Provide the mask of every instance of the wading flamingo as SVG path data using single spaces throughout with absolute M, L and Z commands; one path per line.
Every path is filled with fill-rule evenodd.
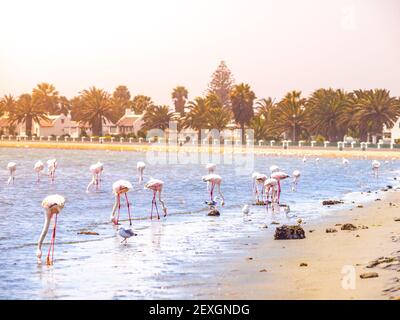
M 221 203 L 222 207 L 225 203 L 224 201 L 224 197 L 221 191 L 221 186 L 222 180 L 221 176 L 220 176 L 216 174 L 209 174 L 207 175 L 202 177 L 202 180 L 208 184 L 212 185 L 211 186 L 209 192 L 210 190 L 210 202 L 207 204 L 212 205 L 216 205 L 216 202 L 214 198 L 213 200 L 213 196 L 215 187 L 216 185 L 218 188 L 218 193 L 221 199 Z
M 55 181 L 55 172 L 57 167 L 57 163 L 56 159 L 52 159 L 47 161 L 48 173 L 48 174 L 50 178 L 52 183 Z
M 208 163 L 207 162 L 206 167 L 208 174 L 214 173 L 216 169 L 216 164 L 212 163 Z
M 104 167 L 102 163 L 101 162 L 97 162 L 97 163 L 90 166 L 89 169 L 92 174 L 92 178 L 90 183 L 89 183 L 87 187 L 86 192 L 89 192 L 90 187 L 93 185 L 97 188 L 95 189 L 98 190 L 100 185 L 100 178 Z
M 342 158 L 342 163 L 344 166 L 348 166 L 349 164 L 349 160 L 345 158 Z
M 153 191 L 152 205 L 151 214 L 151 219 L 152 219 L 154 207 L 156 208 L 158 219 L 160 219 L 160 218 L 157 205 L 156 196 L 158 192 L 160 202 L 164 213 L 164 217 L 168 216 L 167 215 L 167 208 L 162 198 L 162 191 L 164 183 L 162 180 L 155 179 L 151 179 L 145 184 L 144 189 L 148 189 Z
M 14 184 L 16 168 L 17 168 L 17 164 L 14 162 L 10 162 L 7 164 L 7 168 L 9 172 L 9 177 L 7 181 L 7 184 L 10 184 L 12 181 L 12 184 Z
M 304 164 L 307 160 L 306 156 L 305 155 L 302 160 Z
M 375 160 L 373 161 L 372 162 L 372 169 L 374 174 L 377 179 L 378 177 L 378 175 L 379 169 L 381 165 L 379 161 Z
M 118 225 L 119 221 L 121 204 L 121 195 L 124 193 L 128 211 L 128 216 L 130 225 L 132 225 L 130 211 L 130 204 L 128 199 L 127 194 L 133 188 L 130 182 L 125 180 L 118 180 L 112 185 L 112 189 L 115 196 L 115 201 L 110 218 L 110 221 L 114 223 L 116 225 Z M 116 218 L 115 217 L 116 212 L 118 209 L 118 214 Z
M 60 195 L 50 195 L 45 198 L 42 202 L 42 206 L 44 209 L 45 216 L 45 220 L 43 228 L 38 241 L 37 250 L 36 254 L 38 263 L 41 264 L 42 250 L 42 245 L 45 238 L 48 232 L 48 231 L 52 217 L 55 216 L 54 225 L 50 244 L 46 261 L 46 265 L 52 265 L 54 261 L 54 250 L 58 215 L 64 207 L 65 203 L 65 198 Z
M 290 177 L 289 175 L 284 172 L 280 171 L 279 171 L 271 174 L 271 178 L 276 179 L 278 183 L 277 182 L 278 188 L 277 197 L 277 201 L 278 205 L 280 203 L 281 185 L 280 181 L 286 179 Z
M 39 184 L 40 180 L 41 173 L 44 169 L 44 165 L 43 162 L 39 160 L 39 161 L 36 162 L 34 166 L 34 169 L 37 174 L 37 181 Z
M 301 174 L 302 173 L 298 170 L 294 170 L 292 175 L 293 175 L 292 187 L 292 191 L 296 191 L 297 189 L 298 182 L 300 178 Z
M 260 201 L 259 196 L 261 194 L 261 200 L 263 200 L 264 192 L 264 183 L 267 178 L 269 178 L 265 175 L 257 172 L 255 172 L 252 174 L 253 184 L 253 192 L 256 197 L 256 201 L 258 202 Z M 259 191 L 259 187 L 261 184 L 261 193 Z
M 277 165 L 273 165 L 271 166 L 270 167 L 270 172 L 272 173 L 280 171 L 280 169 Z
M 269 178 L 265 180 L 264 185 L 265 192 L 266 196 L 266 204 L 268 205 L 269 196 L 271 196 L 271 203 L 273 204 L 277 199 L 277 193 L 276 188 L 278 185 L 278 180 L 274 178 Z
M 139 179 L 138 180 L 139 184 L 143 182 L 144 168 L 145 170 L 146 164 L 144 162 L 140 161 L 138 162 L 137 163 L 137 170 L 139 175 Z

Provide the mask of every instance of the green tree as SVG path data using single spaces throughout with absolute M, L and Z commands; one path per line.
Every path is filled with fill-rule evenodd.
M 208 108 L 206 102 L 206 98 L 198 97 L 188 103 L 188 111 L 183 119 L 183 125 L 182 123 L 183 128 L 192 128 L 198 132 L 198 143 L 202 142 L 201 141 L 201 130 L 208 128 Z
M 308 134 L 307 130 L 308 124 L 306 110 L 305 106 L 306 102 L 306 99 L 301 97 L 301 91 L 293 91 L 288 93 L 287 93 L 285 97 L 278 103 L 276 108 L 273 108 L 271 116 L 272 123 L 271 124 L 273 129 L 280 135 L 284 133 L 289 134 L 289 138 L 295 140 L 302 136 L 307 136 Z
M 175 108 L 175 112 L 179 112 L 181 116 L 184 116 L 185 111 L 185 107 L 188 97 L 188 90 L 183 86 L 176 86 L 178 87 L 174 88 L 172 94 L 171 94 Z
M 218 96 L 222 103 L 224 107 L 231 107 L 230 97 L 230 93 L 233 87 L 235 81 L 231 72 L 224 61 L 221 61 L 217 69 L 212 75 L 212 79 L 208 86 L 207 94 L 214 94 Z
M 22 94 L 18 99 L 15 106 L 14 110 L 10 111 L 9 116 L 11 125 L 25 123 L 25 133 L 28 137 L 32 135 L 32 131 L 33 121 L 38 123 L 42 120 L 48 120 L 46 113 L 47 113 L 44 108 L 42 102 L 39 98 L 29 94 Z
M 254 116 L 254 111 L 253 107 L 254 101 L 256 97 L 254 93 L 248 84 L 240 83 L 242 84 L 235 85 L 232 90 L 230 94 L 230 98 L 232 105 L 232 109 L 235 121 L 235 122 L 239 124 L 242 132 L 242 143 L 245 144 L 245 125 L 248 125 Z
M 55 87 L 51 84 L 45 83 L 39 83 L 37 87 L 33 89 L 32 96 L 36 101 L 41 104 L 45 111 L 51 114 L 61 114 L 61 109 L 59 105 L 59 101 L 60 99 L 59 94 Z
M 143 95 L 136 95 L 133 99 L 132 103 L 132 107 L 133 109 L 136 114 L 140 114 L 144 113 L 147 109 L 155 105 L 153 103 L 151 98 L 147 96 Z
M 74 117 L 79 121 L 85 123 L 89 123 L 92 127 L 92 134 L 95 136 L 102 136 L 103 132 L 103 124 L 107 120 L 112 121 L 116 121 L 116 119 L 113 108 L 112 100 L 110 94 L 103 90 L 95 87 L 92 87 L 87 90 L 83 90 L 80 95 L 79 98 L 75 98 L 73 102 L 75 108 Z
M 173 113 L 169 111 L 169 106 L 165 105 L 160 105 L 162 106 L 150 106 L 146 111 L 143 117 L 144 124 L 143 127 L 144 130 L 158 129 L 165 130 L 169 128 L 169 124 L 172 119 L 173 115 Z
M 350 96 L 342 90 L 324 89 L 318 89 L 311 95 L 307 102 L 307 111 L 309 119 L 309 130 L 311 134 L 317 135 L 321 135 L 333 142 L 342 141 L 347 131 L 347 127 L 340 121 L 343 117 L 345 111 L 350 102 Z
M 220 98 L 215 94 L 209 94 L 206 98 L 205 102 L 207 110 L 207 121 L 208 123 L 207 128 L 211 130 L 215 129 L 221 132 L 225 129 L 230 122 L 232 118 L 230 109 L 224 106 Z

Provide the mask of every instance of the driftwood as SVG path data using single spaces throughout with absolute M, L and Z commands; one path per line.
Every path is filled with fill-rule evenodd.
M 344 202 L 341 200 L 325 200 L 321 203 L 325 206 L 335 205 L 339 204 L 343 204 Z

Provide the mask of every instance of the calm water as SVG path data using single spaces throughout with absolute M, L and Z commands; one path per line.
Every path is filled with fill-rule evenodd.
M 300 217 L 307 219 L 323 219 L 324 215 L 333 214 L 335 210 L 321 207 L 321 199 L 345 199 L 348 206 L 355 198 L 358 202 L 374 200 L 373 194 L 361 193 L 370 190 L 377 190 L 388 184 L 394 185 L 393 177 L 398 175 L 398 163 L 382 163 L 379 179 L 372 177 L 371 160 L 351 159 L 349 167 L 343 167 L 340 159 L 321 159 L 318 165 L 312 157 L 305 164 L 299 157 L 255 157 L 254 170 L 268 174 L 270 165 L 276 164 L 290 174 L 296 169 L 302 172 L 297 192 L 291 192 L 289 181 L 283 183 L 281 202 L 289 204 L 292 211 L 287 215 L 282 210 L 273 212 L 263 207 L 251 207 L 251 216 L 243 217 L 241 206 L 252 201 L 250 173 L 239 174 L 233 165 L 218 165 L 217 171 L 223 178 L 222 190 L 225 196 L 226 206 L 221 209 L 221 217 L 206 217 L 207 209 L 203 202 L 208 199 L 205 183 L 200 180 L 205 173 L 204 164 L 176 165 L 148 165 L 145 172 L 145 180 L 151 177 L 162 179 L 165 183 L 164 197 L 170 214 L 166 219 L 149 221 L 152 193 L 137 184 L 136 161 L 146 160 L 146 154 L 134 152 L 21 149 L 0 149 L 0 299 L 62 299 L 85 298 L 91 299 L 158 298 L 196 298 L 201 288 L 217 286 L 215 275 L 224 271 L 225 263 L 257 243 L 255 239 L 273 236 L 259 227 L 264 223 L 269 223 L 273 220 L 283 222 L 293 222 Z M 40 204 L 44 196 L 55 193 L 63 194 L 67 200 L 66 206 L 59 217 L 56 242 L 55 265 L 51 267 L 36 265 L 35 246 L 43 224 L 43 214 Z M 111 190 L 112 183 L 118 179 L 129 179 L 135 187 L 129 194 L 135 219 L 133 226 L 138 236 L 130 239 L 128 245 L 121 245 L 114 226 L 107 223 L 114 200 Z M 36 184 L 33 165 L 40 158 L 43 162 L 51 158 L 57 158 L 59 164 L 54 185 L 49 185 L 47 176 L 43 176 L 41 184 Z M 101 191 L 86 194 L 85 189 L 91 177 L 88 167 L 99 160 L 103 162 L 105 169 Z M 18 163 L 15 185 L 6 186 L 7 175 L 6 166 L 10 160 Z M 98 232 L 99 236 L 77 235 L 82 228 Z M 43 246 L 43 257 L 47 254 L 48 243 Z M 124 207 L 121 218 L 126 219 L 126 212 Z

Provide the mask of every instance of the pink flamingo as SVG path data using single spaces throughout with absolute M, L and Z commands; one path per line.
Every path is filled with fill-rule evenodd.
M 301 174 L 302 173 L 298 170 L 294 170 L 292 175 L 293 175 L 292 187 L 292 191 L 296 191 L 297 189 L 298 182 L 300 178 Z
M 268 205 L 269 196 L 271 195 L 271 203 L 273 204 L 277 199 L 276 187 L 278 186 L 278 180 L 273 178 L 269 178 L 265 180 L 264 184 L 264 188 L 266 196 L 266 204 Z
M 378 175 L 379 169 L 381 165 L 379 161 L 375 160 L 372 163 L 372 169 L 374 174 L 377 179 L 378 177 Z
M 152 219 L 154 207 L 156 208 L 158 219 L 160 219 L 159 213 L 157 205 L 156 198 L 157 193 L 158 193 L 160 202 L 164 213 L 164 217 L 168 216 L 167 215 L 167 209 L 164 202 L 162 198 L 162 191 L 164 183 L 162 180 L 155 179 L 151 178 L 144 186 L 144 189 L 148 189 L 153 191 L 152 205 L 151 214 L 151 219 Z
M 102 163 L 101 162 L 97 162 L 97 163 L 90 166 L 89 170 L 91 171 L 92 175 L 92 179 L 90 183 L 89 183 L 87 187 L 86 192 L 90 192 L 89 191 L 90 188 L 93 184 L 96 188 L 97 191 L 99 189 L 100 181 L 101 174 L 104 168 Z
M 216 174 L 209 174 L 207 175 L 202 177 L 203 182 L 207 182 L 207 185 L 211 184 L 210 193 L 210 203 L 208 204 L 215 205 L 216 203 L 215 199 L 213 199 L 213 197 L 215 186 L 219 187 L 218 188 L 218 193 L 221 198 L 221 203 L 222 207 L 225 203 L 224 201 L 224 197 L 221 191 L 221 189 L 222 177 Z
M 41 264 L 42 250 L 42 245 L 45 238 L 48 232 L 48 231 L 52 217 L 55 216 L 55 220 L 50 244 L 46 260 L 46 265 L 52 265 L 54 261 L 54 252 L 55 242 L 57 223 L 57 219 L 58 215 L 64 207 L 65 203 L 65 198 L 60 195 L 50 195 L 45 198 L 42 202 L 42 206 L 45 212 L 45 219 L 44 226 L 40 235 L 38 242 L 36 255 L 37 257 L 38 264 Z M 51 259 L 49 258 L 51 254 Z
M 216 169 L 216 164 L 212 163 L 208 163 L 207 165 L 206 163 L 206 168 L 208 172 L 208 174 L 214 173 Z
M 15 173 L 17 168 L 17 164 L 14 162 L 10 162 L 7 164 L 7 168 L 9 172 L 9 177 L 7 183 L 8 184 L 10 184 L 12 181 L 12 184 L 14 184 L 15 178 Z
M 272 165 L 271 167 L 270 165 L 270 170 L 271 174 L 275 172 L 279 172 L 280 170 L 280 168 L 276 165 Z
M 44 165 L 42 161 L 41 162 L 40 160 L 36 162 L 34 166 L 34 169 L 37 174 L 37 181 L 39 184 L 40 180 L 40 177 L 41 173 L 44 169 Z
M 257 172 L 255 172 L 252 174 L 253 182 L 253 193 L 255 194 L 257 202 L 261 201 L 259 199 L 259 187 L 261 184 L 261 194 L 263 198 L 264 192 L 264 182 L 269 178 L 265 175 Z
M 281 184 L 280 181 L 285 179 L 290 177 L 289 176 L 289 175 L 284 172 L 280 171 L 278 171 L 271 174 L 271 178 L 273 178 L 277 180 L 278 184 L 278 193 L 277 197 L 278 201 L 277 200 L 278 205 L 280 201 L 281 188 Z
M 54 183 L 55 179 L 55 172 L 57 167 L 57 163 L 56 159 L 52 159 L 47 161 L 48 170 L 48 174 L 50 178 L 52 183 Z
M 140 161 L 138 162 L 137 163 L 137 168 L 139 176 L 139 181 L 138 179 L 139 184 L 143 182 L 143 178 L 144 170 L 146 166 L 146 164 L 144 162 Z
M 120 211 L 121 205 L 121 195 L 124 193 L 127 206 L 130 225 L 132 225 L 130 211 L 130 204 L 127 195 L 128 192 L 133 188 L 130 182 L 125 180 L 117 180 L 112 186 L 113 192 L 115 196 L 115 202 L 112 211 L 110 219 L 110 221 L 117 225 L 119 224 Z M 116 219 L 115 215 L 118 208 L 118 214 Z

